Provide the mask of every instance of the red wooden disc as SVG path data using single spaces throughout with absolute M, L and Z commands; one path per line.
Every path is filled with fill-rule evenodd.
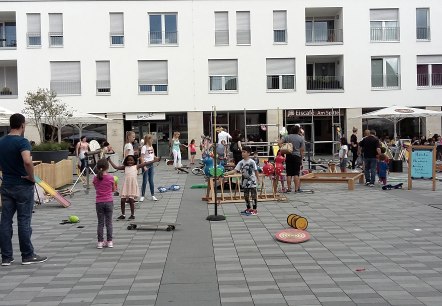
M 310 235 L 307 231 L 298 229 L 288 228 L 290 229 L 285 229 L 280 231 L 276 233 L 275 238 L 279 241 L 287 243 L 301 243 L 306 241 L 310 239 Z

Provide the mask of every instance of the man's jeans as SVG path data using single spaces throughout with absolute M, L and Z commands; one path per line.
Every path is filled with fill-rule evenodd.
M 31 224 L 32 213 L 34 204 L 34 185 L 19 185 L 17 186 L 2 186 L 0 189 L 2 201 L 2 209 L 0 231 L 1 247 L 2 259 L 13 259 L 13 249 L 12 245 L 13 227 L 12 227 L 14 215 L 17 211 L 18 232 L 20 249 L 22 258 L 28 258 L 34 255 L 34 249 L 31 240 L 32 229 Z
M 375 158 L 364 158 L 364 171 L 365 179 L 366 183 L 374 184 L 375 182 L 376 175 L 377 159 Z
M 144 198 L 147 182 L 148 181 L 149 182 L 150 192 L 151 192 L 151 196 L 154 196 L 154 167 L 155 166 L 151 165 L 147 167 L 149 168 L 143 172 L 143 178 L 142 183 L 141 194 Z

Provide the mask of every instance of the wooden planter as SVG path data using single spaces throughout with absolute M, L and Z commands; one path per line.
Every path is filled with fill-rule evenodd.
M 72 184 L 73 180 L 72 171 L 72 160 L 66 160 L 68 159 L 55 163 L 53 162 L 49 164 L 47 163 L 40 163 L 34 167 L 34 174 L 39 176 L 43 180 L 53 188 L 59 188 L 66 185 Z

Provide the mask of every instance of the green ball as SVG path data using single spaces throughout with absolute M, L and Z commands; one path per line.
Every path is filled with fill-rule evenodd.
M 218 176 L 222 176 L 224 173 L 224 167 L 218 165 L 216 168 L 216 174 L 217 178 Z M 209 172 L 211 176 L 215 176 L 215 171 L 214 167 L 210 167 L 212 168 L 209 168 Z
M 117 176 L 114 176 L 114 183 L 118 183 L 119 179 Z
M 69 221 L 72 223 L 78 223 L 80 221 L 78 216 L 72 215 L 73 216 L 69 216 Z

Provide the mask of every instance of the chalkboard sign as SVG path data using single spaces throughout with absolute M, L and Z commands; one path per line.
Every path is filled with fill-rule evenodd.
M 435 185 L 436 167 L 435 169 L 436 161 L 436 152 L 434 146 L 410 146 L 408 149 L 410 153 L 409 155 L 408 166 L 409 170 L 408 171 L 409 176 L 408 179 L 408 189 L 412 189 L 412 180 L 421 179 L 433 180 L 433 192 L 435 189 Z
M 433 179 L 433 150 L 428 150 L 416 149 L 412 148 L 411 157 L 412 161 L 411 166 L 411 179 Z

